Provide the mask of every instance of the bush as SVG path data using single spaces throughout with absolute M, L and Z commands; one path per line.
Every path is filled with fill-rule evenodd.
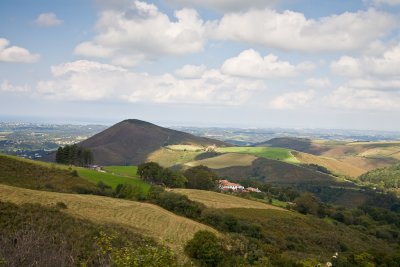
M 152 200 L 158 205 L 179 215 L 195 219 L 200 217 L 202 211 L 205 207 L 203 204 L 190 200 L 187 196 L 175 193 L 169 192 L 163 192 L 155 199 Z
M 115 190 L 115 194 L 114 192 L 115 197 L 120 198 L 128 199 L 133 200 L 144 200 L 146 199 L 146 195 L 142 187 L 136 185 L 126 184 L 118 184 Z
M 189 240 L 185 247 L 185 253 L 190 257 L 198 261 L 201 266 L 211 266 L 209 267 L 217 266 L 223 261 L 224 257 L 224 249 L 219 238 L 215 234 L 208 231 L 199 231 L 194 235 L 193 239 Z

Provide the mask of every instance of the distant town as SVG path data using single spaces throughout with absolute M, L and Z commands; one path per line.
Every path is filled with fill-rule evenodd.
M 15 155 L 26 158 L 38 159 L 61 146 L 74 144 L 84 140 L 106 129 L 109 126 L 96 124 L 90 125 L 56 124 L 24 123 L 11 122 L 0 122 L 0 152 Z M 377 141 L 400 140 L 400 132 L 373 131 L 322 129 L 283 129 L 279 128 L 259 129 L 223 128 L 209 127 L 185 127 L 177 126 L 172 128 L 199 136 L 211 138 L 227 142 L 234 145 L 247 146 L 278 137 L 301 137 L 314 139 L 329 140 Z

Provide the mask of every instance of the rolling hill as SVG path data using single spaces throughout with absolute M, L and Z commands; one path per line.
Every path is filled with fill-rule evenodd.
M 91 169 L 44 162 L 38 161 L 0 154 L 0 183 L 20 187 L 32 189 L 61 192 L 82 193 L 95 193 L 100 189 L 96 186 L 100 181 L 114 189 L 119 184 L 128 184 L 140 187 L 145 192 L 149 191 L 150 185 L 136 176 L 136 167 L 132 166 L 111 166 L 106 168 L 108 172 L 100 172 Z
M 93 192 L 98 190 L 95 184 L 85 179 L 73 174 L 71 170 L 56 168 L 55 164 L 51 167 L 43 163 L 30 160 L 27 160 L 0 154 L 0 183 L 15 186 L 33 189 L 63 192 L 76 192 L 80 190 L 92 191 Z
M 53 206 L 58 202 L 63 202 L 67 207 L 64 212 L 75 217 L 89 220 L 101 224 L 114 224 L 119 225 L 153 238 L 171 247 L 179 253 L 183 253 L 183 246 L 198 230 L 207 230 L 212 232 L 216 232 L 213 228 L 183 217 L 178 216 L 155 205 L 151 204 L 91 195 L 81 195 L 39 191 L 14 187 L 0 184 L 0 201 L 5 201 L 17 204 L 34 203 L 40 204 L 46 206 Z
M 80 143 L 81 146 L 88 148 L 93 152 L 96 164 L 105 165 L 137 165 L 144 162 L 151 153 L 165 146 L 172 145 L 194 145 L 204 147 L 214 145 L 223 146 L 227 145 L 221 141 L 199 137 L 186 133 L 161 127 L 147 122 L 133 119 L 129 119 L 116 124 L 102 132 Z
M 296 157 L 302 162 L 307 164 L 314 163 L 325 167 L 337 174 L 341 174 L 356 177 L 364 173 L 374 169 L 386 167 L 400 162 L 400 142 L 362 142 L 314 140 L 302 138 L 291 138 L 285 137 L 283 138 L 275 138 L 265 142 L 257 144 L 257 146 L 264 146 L 279 147 L 293 150 L 304 153 L 297 153 Z M 313 155 L 318 157 L 311 157 Z
M 301 162 L 307 164 L 316 164 L 324 167 L 331 171 L 331 172 L 336 174 L 340 174 L 352 177 L 357 177 L 367 171 L 363 169 L 348 163 L 344 161 L 328 157 L 320 156 L 313 155 L 308 153 L 293 151 L 293 155 Z
M 200 190 L 190 189 L 174 189 L 171 191 L 188 196 L 190 200 L 196 201 L 201 203 L 205 205 L 206 207 L 219 209 L 240 208 L 265 209 L 272 209 L 284 211 L 288 211 L 287 210 L 274 206 L 260 202 L 225 194 L 211 191 Z
M 298 185 L 302 184 L 325 185 L 332 185 L 340 183 L 333 177 L 329 175 L 311 170 L 300 166 L 279 161 L 262 158 L 255 159 L 250 166 L 238 166 L 216 169 L 214 169 L 218 174 L 224 177 L 229 177 L 237 179 L 246 179 L 250 177 L 268 183 L 279 185 Z

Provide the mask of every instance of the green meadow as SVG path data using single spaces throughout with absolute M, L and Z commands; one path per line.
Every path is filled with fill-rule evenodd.
M 135 178 L 138 178 L 137 171 L 137 166 L 106 166 L 101 168 L 110 173 L 117 174 L 115 175 L 127 176 Z
M 222 147 L 217 149 L 217 152 L 226 153 L 237 153 L 248 154 L 269 159 L 278 160 L 283 161 L 289 163 L 296 164 L 300 163 L 293 155 L 289 149 L 282 148 L 268 147 Z
M 148 184 L 136 177 L 131 177 L 123 176 L 107 172 L 100 172 L 93 170 L 82 168 L 76 168 L 77 171 L 79 176 L 89 181 L 97 184 L 97 183 L 101 181 L 115 189 L 118 184 L 129 184 L 142 187 L 142 188 L 146 194 L 151 186 Z M 121 166 L 122 169 L 125 166 Z

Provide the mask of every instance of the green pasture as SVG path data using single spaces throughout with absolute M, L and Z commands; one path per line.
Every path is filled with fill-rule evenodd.
M 110 173 L 117 174 L 115 175 L 127 176 L 135 178 L 138 178 L 137 171 L 137 166 L 106 166 L 101 168 Z
M 296 164 L 301 163 L 296 159 L 298 158 L 294 157 L 289 149 L 282 148 L 268 147 L 220 147 L 222 148 L 217 148 L 216 152 L 225 153 L 237 153 L 248 154 L 269 159 L 278 160 L 283 161 L 289 163 Z
M 97 184 L 97 183 L 101 181 L 115 189 L 118 184 L 129 184 L 142 187 L 143 190 L 147 193 L 150 187 L 151 186 L 138 178 L 134 177 L 128 177 L 110 173 L 106 172 L 100 172 L 93 170 L 82 168 L 73 168 L 78 171 L 78 175 L 83 178 L 87 179 L 89 181 Z

